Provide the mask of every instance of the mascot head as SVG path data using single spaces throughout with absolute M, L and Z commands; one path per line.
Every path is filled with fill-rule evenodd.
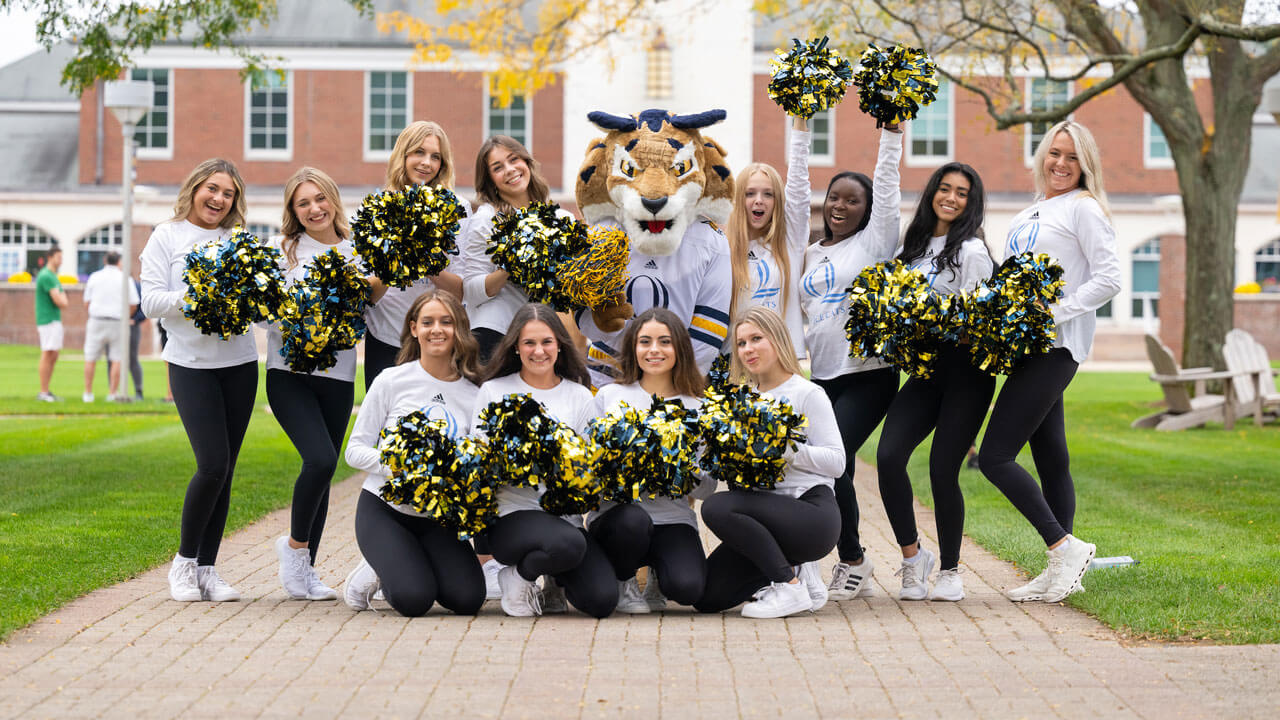
M 689 115 L 672 115 L 664 110 L 652 109 L 627 117 L 592 111 L 587 118 L 608 135 L 591 141 L 575 187 L 576 200 L 588 224 L 614 217 L 630 238 L 632 251 L 647 255 L 668 255 L 676 251 L 689 224 L 701 217 L 724 225 L 732 208 L 733 180 L 724 160 L 724 150 L 713 140 L 701 136 L 700 129 L 722 121 L 727 113 L 720 109 Z

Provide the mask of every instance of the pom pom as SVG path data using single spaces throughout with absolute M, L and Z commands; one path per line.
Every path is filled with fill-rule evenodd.
M 279 311 L 286 301 L 283 273 L 279 266 L 280 252 L 260 242 L 257 237 L 238 226 L 229 239 L 211 241 L 195 247 L 186 257 L 183 279 L 188 287 L 182 312 L 205 335 L 217 335 L 224 339 L 246 333 L 254 322 L 277 320 Z
M 770 490 L 783 478 L 787 464 L 785 453 L 803 443 L 806 437 L 801 429 L 807 421 L 787 403 L 778 399 L 764 396 L 750 387 L 737 385 L 720 392 L 708 391 L 698 418 L 705 448 L 700 464 L 712 477 L 729 485 L 731 489 Z
M 975 365 L 993 374 L 1009 374 L 1025 356 L 1047 353 L 1052 348 L 1056 336 L 1055 323 L 1050 307 L 1062 296 L 1063 269 L 1043 253 L 1034 255 L 1028 252 L 1012 256 L 1005 260 L 990 279 L 954 302 L 948 313 L 952 319 L 947 323 L 951 328 L 963 327 Z
M 354 348 L 365 332 L 364 312 L 370 296 L 369 284 L 353 265 L 336 250 L 330 250 L 324 254 L 316 256 L 308 266 L 302 281 L 294 284 L 289 291 L 289 298 L 281 312 L 282 356 L 294 372 L 307 373 L 334 367 L 339 351 Z
M 377 276 L 386 285 L 404 289 L 419 279 L 436 275 L 448 266 L 450 257 L 458 253 L 456 240 L 464 210 L 455 195 L 446 188 L 412 184 L 403 190 L 378 192 L 365 197 L 351 225 L 355 253 L 361 258 L 363 271 Z
M 938 87 L 936 66 L 924 51 L 898 44 L 885 50 L 871 43 L 860 58 L 860 68 L 853 78 L 853 83 L 859 87 L 859 109 L 877 119 L 877 127 L 913 119 L 923 107 L 935 101 Z
M 928 279 L 921 273 L 895 259 L 866 267 L 854 280 L 849 290 L 849 313 L 845 328 L 850 345 L 850 357 L 881 358 L 898 369 L 918 377 L 930 377 L 937 353 L 938 331 L 944 316 L 944 309 L 938 298 L 930 292 Z
M 776 50 L 776 57 L 770 60 L 772 78 L 767 89 L 770 98 L 789 115 L 808 118 L 839 103 L 844 97 L 853 75 L 851 64 L 836 49 L 826 47 L 829 39 L 825 36 L 818 40 L 810 40 L 803 43 L 798 39 L 793 40 L 791 51 Z
M 727 354 L 720 354 L 715 357 L 709 369 L 707 378 L 709 390 L 716 392 L 723 392 L 733 384 L 730 379 L 731 365 L 731 357 Z
M 423 410 L 404 415 L 392 426 L 383 429 L 380 435 L 380 460 L 393 474 L 380 490 L 383 499 L 393 503 L 407 505 L 432 518 L 464 539 L 482 531 L 496 516 L 495 479 L 486 462 L 486 450 L 482 442 L 471 437 L 455 440 L 448 435 L 444 419 L 429 420 Z
M 572 260 L 588 253 L 590 246 L 586 225 L 555 204 L 539 202 L 497 218 L 486 253 L 491 255 L 494 264 L 510 273 L 510 281 L 525 290 L 531 302 L 548 304 L 559 312 L 570 312 L 581 307 L 566 293 L 564 271 Z
M 568 305 L 583 308 L 595 309 L 616 304 L 624 297 L 623 292 L 628 277 L 627 268 L 629 261 L 629 239 L 621 228 L 603 225 L 591 227 L 587 233 L 589 245 L 585 252 L 571 259 L 558 274 L 562 281 L 563 295 Z
M 681 497 L 690 493 L 698 482 L 696 458 L 700 439 L 696 412 L 688 410 L 677 400 L 670 400 L 652 396 L 649 408 L 634 408 L 624 402 L 605 415 L 592 421 L 588 434 L 591 443 L 598 448 L 595 472 L 605 484 L 604 499 L 622 503 L 630 503 L 660 497 Z

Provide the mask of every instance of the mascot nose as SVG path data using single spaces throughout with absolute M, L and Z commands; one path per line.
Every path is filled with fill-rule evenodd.
M 651 214 L 655 215 L 667 204 L 668 198 L 665 197 L 655 199 L 643 198 L 641 200 L 642 204 Z

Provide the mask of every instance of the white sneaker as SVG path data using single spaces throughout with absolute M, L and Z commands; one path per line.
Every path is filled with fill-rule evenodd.
M 641 593 L 637 578 L 633 576 L 629 580 L 619 581 L 619 599 L 616 607 L 617 611 L 628 614 L 647 614 L 651 612 L 650 607 Z
M 502 591 L 499 585 L 498 578 L 499 571 L 505 566 L 495 559 L 491 558 L 482 564 L 482 570 L 485 578 L 486 594 L 486 600 L 499 599 L 502 597 Z
M 501 600 L 501 607 L 507 615 L 517 617 L 533 617 L 541 614 L 541 606 L 540 595 L 535 583 L 524 579 L 513 566 L 503 566 L 499 572 L 498 579 L 502 591 Z
M 643 597 L 651 612 L 661 612 L 666 609 L 667 599 L 662 592 L 658 579 L 655 568 L 649 566 L 647 574 L 646 583 L 643 592 Z
M 355 610 L 360 611 L 369 609 L 372 597 L 380 588 L 380 580 L 376 573 L 362 556 L 360 563 L 350 572 L 345 581 L 343 595 L 344 600 L 348 606 Z
M 817 560 L 800 564 L 798 571 L 798 577 L 805 587 L 811 601 L 810 612 L 816 612 L 826 605 L 828 598 L 828 588 L 821 578 L 820 566 Z
M 552 576 L 544 575 L 542 580 L 541 599 L 541 614 L 559 614 L 568 612 L 568 602 L 563 588 L 556 582 Z
M 964 598 L 963 582 L 960 576 L 961 569 L 959 567 L 949 570 L 940 570 L 935 583 L 929 594 L 929 600 L 956 602 Z
M 812 601 L 803 582 L 787 583 L 774 582 L 757 592 L 755 600 L 743 606 L 741 613 L 744 617 L 763 619 L 768 618 L 780 618 L 811 609 Z
M 920 548 L 914 562 L 903 559 L 899 570 L 894 573 L 901 578 L 900 600 L 924 600 L 928 596 L 929 588 L 927 580 L 936 562 L 936 556 L 929 550 Z
M 197 559 L 188 559 L 175 555 L 168 575 L 170 594 L 173 600 L 181 602 L 193 602 L 203 600 L 197 577 Z
M 861 595 L 868 595 L 871 591 L 871 579 L 874 567 L 869 556 L 865 555 L 861 564 L 853 565 L 842 562 L 837 562 L 833 569 L 831 581 L 828 586 L 828 596 L 830 600 L 837 601 L 850 600 Z
M 1080 587 L 1080 581 L 1096 552 L 1096 546 L 1068 534 L 1064 543 L 1057 548 L 1048 551 L 1050 559 L 1049 564 L 1050 576 L 1049 585 L 1042 600 L 1049 603 L 1055 603 L 1061 601 Z
M 197 581 L 201 594 L 201 599 L 205 601 L 218 602 L 240 601 L 241 593 L 221 579 L 213 566 L 197 566 Z
M 95 398 L 94 393 L 87 392 L 82 394 L 82 401 L 85 403 L 90 403 L 94 402 Z
M 1029 602 L 1040 601 L 1048 589 L 1051 576 L 1047 565 L 1046 569 L 1026 584 L 1008 591 L 1005 595 L 1014 602 Z M 1050 554 L 1046 550 L 1046 555 Z
M 307 569 L 307 587 L 306 600 L 319 601 L 337 600 L 338 596 L 336 591 L 322 582 L 315 571 L 314 566 L 308 564 Z
M 308 573 L 311 568 L 309 550 L 305 548 L 291 548 L 288 542 L 288 535 L 277 537 L 275 547 L 279 560 L 279 578 L 286 593 L 292 599 L 307 599 L 309 582 Z

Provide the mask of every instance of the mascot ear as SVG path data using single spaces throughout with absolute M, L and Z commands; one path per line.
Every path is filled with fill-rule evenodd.
M 575 183 L 575 199 L 588 224 L 592 224 L 609 215 L 608 209 L 600 206 L 611 206 L 606 183 L 608 163 L 604 138 L 595 138 L 590 142 Z
M 699 214 L 723 226 L 727 223 L 732 207 L 734 195 L 734 179 L 724 159 L 725 152 L 717 142 L 704 136 L 703 158 L 705 168 L 704 173 L 706 180 L 703 194 L 698 203 Z

